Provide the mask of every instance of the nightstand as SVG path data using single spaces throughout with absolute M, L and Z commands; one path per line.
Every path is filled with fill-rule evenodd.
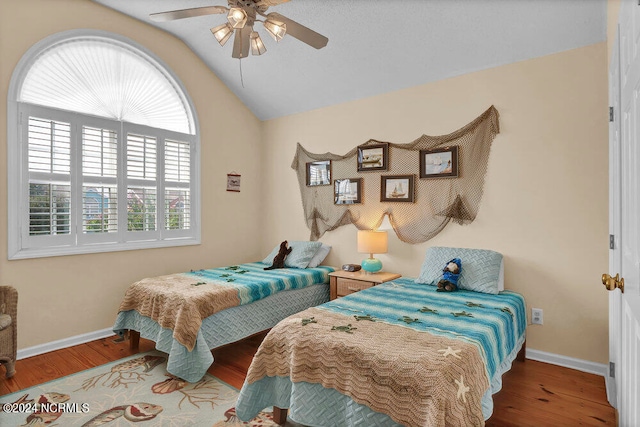
M 329 273 L 330 279 L 330 299 L 332 300 L 386 282 L 402 277 L 400 274 L 383 272 L 373 273 L 373 274 L 364 272 L 361 270 L 357 272 L 349 272 L 340 270 Z

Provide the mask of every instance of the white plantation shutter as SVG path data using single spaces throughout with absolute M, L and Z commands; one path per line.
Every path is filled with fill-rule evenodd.
M 82 126 L 82 233 L 86 234 L 105 233 L 116 233 L 118 229 L 118 222 L 117 179 L 118 173 L 117 164 L 118 142 L 118 133 L 113 130 L 87 126 Z
M 41 172 L 49 174 L 57 173 L 65 175 L 67 179 L 70 174 L 70 124 L 62 122 L 34 117 L 30 117 L 28 127 L 29 172 Z
M 127 138 L 127 173 L 128 231 L 156 231 L 157 207 L 157 138 L 150 136 L 128 133 Z
M 149 53 L 118 36 L 88 35 L 86 30 L 77 30 L 68 37 L 58 36 L 34 46 L 16 68 L 9 92 L 9 127 L 8 162 L 9 198 L 9 216 L 9 259 L 193 244 L 199 243 L 199 169 L 197 125 L 188 96 L 167 69 Z
M 191 228 L 190 220 L 191 218 L 191 198 L 190 194 L 191 172 L 190 162 L 191 156 L 190 143 L 170 140 L 165 140 L 164 154 L 165 160 L 165 203 L 164 207 L 165 223 L 165 229 L 170 230 L 186 230 Z
M 29 236 L 68 235 L 70 230 L 71 188 L 70 190 L 71 172 L 70 123 L 36 117 L 30 117 L 28 121 L 27 132 L 28 158 L 27 156 L 29 196 L 28 204 Z

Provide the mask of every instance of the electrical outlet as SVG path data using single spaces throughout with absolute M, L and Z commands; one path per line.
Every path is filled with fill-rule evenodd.
M 542 325 L 543 323 L 543 310 L 538 308 L 532 308 L 531 311 L 531 323 L 533 324 L 537 324 Z

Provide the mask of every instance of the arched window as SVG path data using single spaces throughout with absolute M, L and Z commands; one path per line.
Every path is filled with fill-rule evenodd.
M 54 35 L 33 46 L 24 56 L 14 71 L 9 90 L 8 115 L 9 222 L 9 259 L 182 245 L 199 243 L 199 139 L 194 108 L 185 90 L 165 65 L 143 48 L 122 37 L 104 32 L 80 30 Z

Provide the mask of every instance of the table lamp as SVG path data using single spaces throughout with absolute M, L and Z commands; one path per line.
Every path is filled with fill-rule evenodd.
M 372 254 L 387 253 L 388 239 L 388 235 L 386 231 L 359 230 L 357 236 L 357 249 L 359 253 L 369 253 L 370 257 L 362 261 L 361 265 L 364 270 L 369 273 L 375 273 L 381 270 L 382 264 L 380 260 L 374 258 Z

